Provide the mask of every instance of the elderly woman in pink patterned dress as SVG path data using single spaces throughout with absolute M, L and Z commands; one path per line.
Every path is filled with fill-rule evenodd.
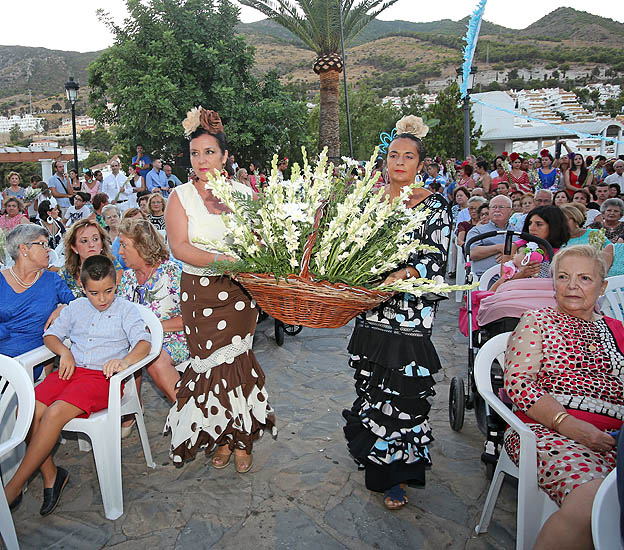
M 620 429 L 624 415 L 624 329 L 622 323 L 595 313 L 597 301 L 605 288 L 606 266 L 598 251 L 586 244 L 563 249 L 554 258 L 552 266 L 555 289 L 556 306 L 524 313 L 508 343 L 505 360 L 505 387 L 514 404 L 515 413 L 537 435 L 538 485 L 561 507 L 543 526 L 536 543 L 535 549 L 593 549 L 590 522 L 593 499 L 602 481 L 615 466 L 617 441 L 609 434 Z M 505 439 L 506 451 L 517 464 L 519 454 L 519 438 L 515 432 L 508 430 Z
M 129 269 L 124 271 L 117 293 L 130 301 L 143 304 L 150 308 L 160 320 L 164 331 L 163 349 L 159 357 L 153 362 L 146 369 L 159 389 L 164 393 L 172 404 L 176 400 L 176 385 L 179 379 L 179 375 L 175 367 L 190 357 L 184 333 L 180 308 L 180 286 L 181 268 L 178 264 L 169 260 L 169 253 L 163 238 L 149 221 L 141 219 L 125 219 L 119 228 L 120 254 Z

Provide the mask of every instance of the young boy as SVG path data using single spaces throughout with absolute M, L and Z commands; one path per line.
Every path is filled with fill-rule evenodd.
M 63 309 L 57 319 L 44 334 L 44 344 L 60 357 L 59 369 L 48 376 L 35 389 L 35 412 L 27 441 L 28 445 L 25 456 L 15 475 L 5 487 L 6 498 L 13 510 L 21 501 L 23 487 L 37 468 L 42 472 L 44 492 L 40 515 L 49 515 L 56 507 L 69 476 L 68 472 L 54 464 L 51 453 L 65 424 L 75 417 L 85 417 L 108 406 L 109 378 L 147 356 L 150 349 L 150 338 L 139 310 L 135 304 L 116 296 L 116 275 L 113 263 L 104 256 L 96 255 L 88 258 L 83 263 L 80 278 L 87 297 L 79 298 Z M 71 342 L 71 350 L 62 343 L 67 337 Z
M 64 219 L 68 228 L 76 222 L 82 219 L 86 219 L 91 215 L 91 211 L 87 204 L 90 200 L 90 194 L 85 192 L 77 192 L 74 197 L 74 204 L 67 209 L 64 215 Z

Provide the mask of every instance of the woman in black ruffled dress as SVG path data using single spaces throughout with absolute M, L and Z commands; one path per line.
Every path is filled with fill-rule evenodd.
M 342 412 L 347 422 L 344 430 L 350 452 L 356 461 L 365 471 L 366 486 L 369 490 L 384 493 L 384 504 L 389 509 L 397 509 L 407 504 L 406 485 L 425 485 L 425 468 L 432 464 L 427 446 L 433 439 L 428 421 L 429 397 L 435 395 L 433 374 L 440 369 L 440 361 L 430 338 L 438 301 L 443 297 L 430 294 L 418 298 L 405 294 L 400 294 L 358 317 L 348 348 L 351 355 L 350 364 L 355 370 L 354 378 L 357 397 L 351 409 Z M 429 211 L 428 219 L 415 237 L 436 250 L 414 254 L 404 266 L 388 276 L 389 281 L 413 277 L 444 278 L 449 242 L 451 218 L 449 204 L 442 195 L 430 193 L 423 189 L 415 189 L 407 205 L 412 208 L 420 204 Z M 402 133 L 394 139 L 388 149 L 388 167 L 390 183 L 385 189 L 391 198 L 397 197 L 403 187 L 412 183 L 422 168 L 425 153 L 421 140 L 411 134 Z

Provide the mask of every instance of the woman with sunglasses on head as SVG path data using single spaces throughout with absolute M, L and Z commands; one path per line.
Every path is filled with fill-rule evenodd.
M 67 304 L 75 298 L 67 286 L 57 274 L 46 270 L 49 263 L 49 253 L 48 232 L 42 227 L 35 224 L 20 225 L 8 232 L 6 240 L 6 250 L 16 264 L 0 273 L 0 354 L 14 357 L 43 345 L 43 332 L 60 313 L 60 304 Z M 33 379 L 37 380 L 43 369 L 43 365 L 39 365 L 33 369 Z

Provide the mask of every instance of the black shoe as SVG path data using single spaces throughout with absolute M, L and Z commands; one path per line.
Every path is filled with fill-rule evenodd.
M 61 467 L 57 467 L 57 473 L 53 488 L 44 488 L 43 493 L 43 503 L 40 510 L 40 515 L 45 516 L 53 512 L 58 504 L 61 495 L 69 479 L 69 473 Z
M 10 512 L 14 511 L 19 507 L 22 502 L 23 496 L 23 491 L 9 504 Z

